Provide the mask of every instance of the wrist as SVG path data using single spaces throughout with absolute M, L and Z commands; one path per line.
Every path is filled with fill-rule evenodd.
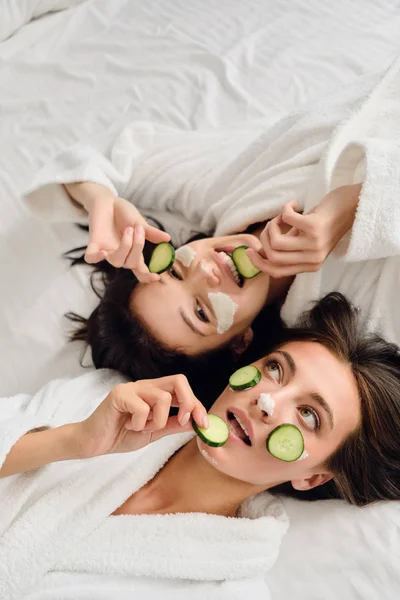
M 53 447 L 54 449 L 54 461 L 72 460 L 81 458 L 80 437 L 78 431 L 79 427 L 79 423 L 73 423 L 71 424 L 63 425 L 51 431 L 57 436 Z
M 89 213 L 95 202 L 100 201 L 103 203 L 107 202 L 112 204 L 116 198 L 113 192 L 107 187 L 100 184 L 89 182 L 77 182 L 69 184 L 64 184 L 64 187 L 71 198 L 80 204 Z

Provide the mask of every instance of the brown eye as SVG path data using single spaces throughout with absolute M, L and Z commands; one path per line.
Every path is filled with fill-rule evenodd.
M 198 302 L 197 301 L 195 310 L 196 312 L 196 316 L 202 321 L 206 323 L 210 322 L 207 316 L 202 308 Z
M 265 368 L 268 372 L 269 375 L 278 382 L 280 382 L 281 378 L 281 368 L 278 362 L 274 360 L 269 360 L 265 366 Z

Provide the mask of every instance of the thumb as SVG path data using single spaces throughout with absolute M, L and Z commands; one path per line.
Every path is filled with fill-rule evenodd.
M 157 244 L 162 242 L 166 242 L 170 241 L 170 235 L 166 232 L 156 228 L 149 225 L 144 225 L 145 233 L 145 238 L 150 242 Z
M 193 432 L 193 428 L 190 420 L 186 425 L 183 426 L 179 423 L 177 415 L 169 417 L 165 427 L 163 429 L 152 432 L 150 442 L 154 442 L 168 435 L 183 433 L 188 432 Z
M 102 261 L 105 257 L 105 251 L 101 250 L 99 245 L 94 242 L 92 242 L 88 244 L 88 245 L 85 252 L 85 261 L 90 264 L 96 263 Z

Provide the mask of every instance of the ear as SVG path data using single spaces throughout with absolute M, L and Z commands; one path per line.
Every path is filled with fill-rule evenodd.
M 291 484 L 294 489 L 300 491 L 306 491 L 322 485 L 326 483 L 333 478 L 333 474 L 329 472 L 324 472 L 315 474 L 314 474 L 307 478 L 292 481 Z
M 254 334 L 250 325 L 245 331 L 239 334 L 232 339 L 230 343 L 230 347 L 235 358 L 241 356 L 251 343 L 253 339 Z

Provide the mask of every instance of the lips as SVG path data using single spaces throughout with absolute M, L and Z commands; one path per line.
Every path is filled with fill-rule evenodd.
M 227 421 L 232 434 L 242 442 L 248 446 L 252 446 L 254 438 L 254 434 L 252 424 L 245 413 L 245 412 L 240 409 L 236 408 L 232 408 L 227 411 Z
M 230 255 L 224 250 L 215 250 L 214 256 L 217 263 L 221 270 L 233 280 L 235 284 L 239 287 L 243 287 L 244 281 L 243 277 L 239 274 L 235 265 Z

